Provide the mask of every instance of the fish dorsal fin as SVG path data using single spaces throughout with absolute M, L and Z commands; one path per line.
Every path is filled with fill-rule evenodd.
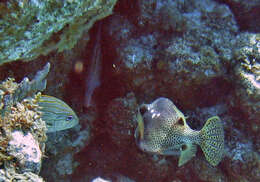
M 181 153 L 178 163 L 178 167 L 182 166 L 184 164 L 187 162 L 196 155 L 197 147 L 196 145 L 191 143 L 187 143 L 187 144 L 182 145 L 181 149 Z

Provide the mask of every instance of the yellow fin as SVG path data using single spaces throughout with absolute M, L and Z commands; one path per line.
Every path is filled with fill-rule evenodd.
M 178 163 L 178 167 L 182 166 L 183 165 L 196 155 L 197 147 L 196 145 L 191 143 L 186 143 L 188 144 L 184 144 L 181 149 L 181 153 Z
M 144 137 L 144 125 L 142 117 L 140 113 L 141 112 L 138 112 L 137 117 L 138 127 L 138 131 L 140 135 L 140 139 L 143 139 Z

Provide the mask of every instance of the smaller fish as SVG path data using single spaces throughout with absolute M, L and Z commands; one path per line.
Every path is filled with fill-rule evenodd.
M 47 129 L 47 133 L 59 131 L 71 128 L 78 124 L 79 120 L 76 114 L 75 113 L 66 103 L 59 99 L 52 96 L 44 95 L 40 95 L 37 99 L 37 103 L 40 107 L 40 111 L 42 112 L 42 116 L 41 117 L 46 123 Z
M 137 115 L 138 125 L 135 134 L 136 143 L 141 150 L 152 153 L 164 155 L 180 155 L 178 166 L 182 166 L 192 158 L 195 156 L 198 144 L 201 148 L 207 160 L 211 165 L 216 166 L 222 160 L 224 148 L 224 134 L 223 125 L 219 117 L 217 116 L 212 117 L 207 120 L 203 128 L 199 131 L 192 130 L 186 122 L 186 118 L 180 110 L 167 98 L 159 98 L 150 104 L 144 104 L 140 106 L 138 116 Z
M 99 87 L 101 83 L 100 82 L 101 64 L 102 55 L 101 50 L 101 28 L 102 24 L 100 23 L 99 22 L 98 32 L 97 32 L 95 45 L 93 49 L 93 53 L 89 69 L 88 70 L 88 74 L 86 80 L 85 96 L 84 101 L 84 106 L 86 107 L 90 107 L 92 102 L 92 96 L 95 90 L 95 89 Z

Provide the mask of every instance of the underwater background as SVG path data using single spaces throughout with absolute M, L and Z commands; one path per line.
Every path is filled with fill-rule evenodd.
M 256 182 L 260 180 L 260 0 L 76 0 L 2 0 L 0 4 L 0 162 L 0 182 L 16 181 L 45 182 L 222 182 Z M 224 126 L 224 153 L 221 162 L 216 166 L 210 165 L 199 146 L 195 157 L 182 166 L 178 167 L 179 156 L 156 155 L 140 150 L 135 140 L 135 133 L 138 123 L 138 109 L 141 104 L 149 104 L 160 97 L 169 98 L 184 115 L 189 126 L 195 130 L 200 130 L 208 118 L 218 115 Z M 75 113 L 74 124 L 64 126 L 59 123 L 72 119 L 69 113 Z M 53 97 L 52 101 L 40 101 L 39 98 L 45 99 L 39 93 Z M 48 102 L 48 106 L 40 106 L 42 102 Z M 47 111 L 55 116 L 45 115 Z M 59 114 L 59 120 L 52 119 Z

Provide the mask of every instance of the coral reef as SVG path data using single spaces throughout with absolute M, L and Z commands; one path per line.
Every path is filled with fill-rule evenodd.
M 22 80 L 20 84 L 15 83 L 14 79 L 10 78 L 7 79 L 3 82 L 2 83 L 0 87 L 1 91 L 0 90 L 1 96 L 1 113 L 3 116 L 5 112 L 10 112 L 11 106 L 12 106 L 23 99 L 27 96 L 30 96 L 38 91 L 43 91 L 46 87 L 46 77 L 48 73 L 50 68 L 50 64 L 48 62 L 43 69 L 37 73 L 33 80 L 31 81 L 26 77 Z
M 98 0 L 77 0 L 69 1 L 71 0 L 59 1 L 40 1 L 36 0 L 32 1 L 25 1 L 16 0 L 10 1 L 0 2 L 0 22 L 1 26 L 0 33 L 0 65 L 4 63 L 21 59 L 25 61 L 32 60 L 41 55 L 45 55 L 54 50 L 62 51 L 64 50 L 73 48 L 84 31 L 86 32 L 90 29 L 94 22 L 103 18 L 112 13 L 112 9 L 117 0 L 102 1 Z
M 17 74 L 19 79 L 34 72 L 48 59 L 51 63 L 53 68 L 48 75 L 48 87 L 44 93 L 66 99 L 79 116 L 81 126 L 55 133 L 48 133 L 48 142 L 42 133 L 46 128 L 38 128 L 34 124 L 42 125 L 34 101 L 35 90 L 42 90 L 46 87 L 45 77 L 49 70 L 47 65 L 36 81 L 23 80 L 19 85 L 12 79 L 8 79 L 0 84 L 0 99 L 1 127 L 6 126 L 7 136 L 11 136 L 13 129 L 25 132 L 18 134 L 23 137 L 33 136 L 35 143 L 39 143 L 41 153 L 37 156 L 47 156 L 42 163 L 28 158 L 24 161 L 7 149 L 10 141 L 13 148 L 19 148 L 19 144 L 4 135 L 0 135 L 0 160 L 1 164 L 9 169 L 0 168 L 0 181 L 8 180 L 10 175 L 21 179 L 38 177 L 39 167 L 42 166 L 40 174 L 47 181 L 63 182 L 82 181 L 115 181 L 120 179 L 124 181 L 175 182 L 193 181 L 198 182 L 259 181 L 260 171 L 260 136 L 259 132 L 260 122 L 259 64 L 260 56 L 259 15 L 259 1 L 229 0 L 144 0 L 132 1 L 126 0 L 114 1 L 84 0 L 64 1 L 18 1 L 0 2 L 1 17 L 0 24 L 4 22 L 0 37 L 0 59 L 9 62 L 13 60 L 32 60 L 40 54 L 48 55 L 29 64 L 16 62 L 0 66 L 1 78 Z M 172 100 L 187 118 L 188 125 L 193 129 L 200 130 L 210 116 L 218 115 L 224 123 L 225 145 L 224 158 L 217 167 L 210 167 L 199 148 L 193 159 L 182 167 L 178 167 L 178 157 L 149 154 L 138 149 L 134 137 L 136 127 L 137 109 L 140 104 L 149 103 L 159 97 L 166 97 Z M 92 30 L 88 31 L 94 22 L 110 14 L 115 4 L 114 14 L 102 20 L 102 33 L 100 37 L 100 51 L 102 66 L 100 74 L 100 86 L 94 92 L 95 103 L 92 107 L 84 108 L 84 93 L 86 93 L 86 72 L 91 63 L 98 34 L 98 25 L 94 25 Z M 7 26 L 8 22 L 18 21 L 17 11 L 21 13 L 19 26 L 15 24 Z M 24 93 L 22 85 L 38 83 L 31 87 Z M 78 62 L 82 67 L 79 74 L 75 68 Z M 20 147 L 21 151 L 38 149 Z M 17 173 L 22 171 L 21 167 L 24 167 L 25 173 Z M 49 52 L 56 49 L 63 52 Z M 43 155 L 44 142 L 46 149 Z M 21 70 L 21 65 L 27 69 Z M 14 31 L 15 26 L 19 31 Z
M 248 120 L 247 123 L 241 122 L 242 125 L 249 123 L 249 127 L 247 127 L 248 132 L 258 133 L 260 124 L 260 119 L 259 121 L 260 113 L 260 54 L 260 34 L 243 33 L 238 36 L 237 47 L 234 51 L 235 56 L 233 61 L 235 74 L 234 79 L 238 80 L 237 81 L 235 92 L 235 99 L 230 103 L 231 107 L 235 108 L 239 108 L 242 112 L 244 116 Z
M 24 182 L 44 182 L 44 180 L 42 178 L 35 174 L 31 172 L 25 172 L 21 174 L 15 172 L 15 170 L 11 168 L 12 169 L 6 170 L 0 169 L 0 182 L 7 182 L 11 181 Z
M 194 1 L 182 1 L 142 0 L 132 4 L 128 11 L 137 15 L 135 18 L 122 10 L 129 5 L 126 1 L 121 1 L 117 8 L 118 12 L 108 18 L 104 28 L 106 35 L 107 47 L 114 46 L 114 52 L 111 72 L 118 77 L 125 78 L 125 82 L 117 88 L 125 87 L 126 93 L 134 92 L 134 96 L 129 101 L 129 96 L 119 96 L 107 104 L 105 110 L 106 115 L 95 121 L 94 130 L 96 136 L 90 144 L 79 157 L 80 165 L 75 171 L 75 175 L 83 171 L 98 176 L 109 173 L 118 172 L 138 181 L 227 181 L 257 181 L 259 174 L 259 136 L 258 132 L 259 124 L 259 91 L 258 87 L 259 81 L 258 69 L 259 59 L 259 35 L 254 33 L 242 33 L 232 12 L 227 5 L 212 0 Z M 225 156 L 222 162 L 214 168 L 209 166 L 203 157 L 202 151 L 198 151 L 195 159 L 183 167 L 177 169 L 177 157 L 156 156 L 143 153 L 133 146 L 133 132 L 136 126 L 132 125 L 136 117 L 134 108 L 137 104 L 148 103 L 162 95 L 172 99 L 188 118 L 189 125 L 195 129 L 201 129 L 207 118 L 214 115 L 219 115 L 224 124 L 225 134 Z M 88 159 L 83 160 L 83 155 L 89 155 Z M 93 172 L 93 167 L 102 171 Z M 235 173 L 236 169 L 241 171 L 240 175 Z M 83 170 L 80 168 L 91 164 Z M 104 153 L 110 154 L 108 159 Z M 123 163 L 130 168 L 125 169 Z M 127 151 L 128 155 L 123 155 Z
M 1 178 L 6 180 L 6 181 L 14 179 L 18 180 L 39 181 L 44 181 L 36 175 L 40 172 L 41 166 L 41 162 L 45 148 L 45 143 L 47 139 L 45 122 L 41 118 L 41 113 L 39 112 L 35 97 L 37 97 L 36 92 L 44 90 L 46 86 L 46 77 L 50 67 L 49 63 L 47 63 L 43 70 L 37 72 L 37 73 L 33 80 L 31 81 L 26 77 L 18 84 L 14 82 L 14 79 L 9 78 L 0 84 L 1 94 L 1 110 L 0 125 L 1 129 L 0 136 L 1 149 L 0 151 L 1 155 L 0 160 L 3 167 L 1 174 Z
M 224 89 L 226 80 L 224 75 L 228 72 L 226 66 L 232 58 L 232 52 L 229 48 L 234 46 L 238 28 L 231 12 L 226 5 L 222 5 L 212 1 L 204 0 L 206 1 L 192 1 L 189 6 L 181 1 L 140 1 L 139 5 L 141 13 L 137 19 L 137 25 L 131 22 L 126 21 L 116 28 L 111 29 L 108 33 L 111 37 L 111 41 L 115 41 L 117 45 L 116 50 L 118 57 L 114 63 L 118 72 L 122 71 L 127 80 L 129 87 L 136 92 L 138 98 L 149 102 L 158 95 L 169 95 L 174 98 L 178 98 L 178 101 L 184 103 L 184 107 L 195 108 L 199 105 L 209 104 L 210 105 L 218 102 L 217 98 L 221 98 L 221 94 L 225 94 L 229 88 L 221 92 L 214 88 Z M 115 24 L 113 21 L 119 22 L 117 15 L 110 19 L 111 24 Z M 120 31 L 127 32 L 127 36 L 123 37 Z M 162 24 L 161 19 L 168 19 Z M 210 96 L 218 95 L 215 99 Z M 180 25 L 184 26 L 182 29 Z

